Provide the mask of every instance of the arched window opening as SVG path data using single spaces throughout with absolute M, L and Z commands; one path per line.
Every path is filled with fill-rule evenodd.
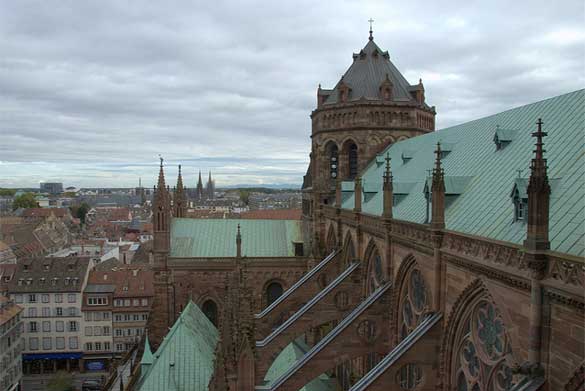
M 213 300 L 209 299 L 204 302 L 202 306 L 202 311 L 211 322 L 217 327 L 217 316 L 218 312 L 217 305 Z
M 370 259 L 369 266 L 367 288 L 367 294 L 369 295 L 373 293 L 380 286 L 385 282 L 382 260 L 380 255 L 377 250 L 374 250 Z
M 501 315 L 492 303 L 481 299 L 468 314 L 465 320 L 461 325 L 463 333 L 459 340 L 455 343 L 454 358 L 455 363 L 452 382 L 457 385 L 457 390 L 467 391 L 480 390 L 508 390 L 512 385 L 512 371 L 506 360 L 511 353 L 510 342 Z
M 337 179 L 338 173 L 339 164 L 338 159 L 338 148 L 336 144 L 330 143 L 328 147 L 327 156 L 328 156 L 329 170 L 329 177 L 332 179 Z
M 348 155 L 349 179 L 353 179 L 357 176 L 358 172 L 358 149 L 357 145 L 352 143 L 349 148 Z
M 399 334 L 399 340 L 402 340 L 415 329 L 429 309 L 429 297 L 425 281 L 421 272 L 418 268 L 414 268 L 407 276 L 403 284 L 400 296 L 401 300 L 399 308 L 399 320 L 398 324 Z
M 281 284 L 277 282 L 272 282 L 267 286 L 266 291 L 266 300 L 267 306 L 271 305 L 274 302 L 283 294 L 283 288 Z

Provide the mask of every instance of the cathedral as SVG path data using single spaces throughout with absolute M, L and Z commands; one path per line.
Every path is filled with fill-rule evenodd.
M 445 129 L 435 130 L 436 107 L 427 104 L 423 82 L 410 84 L 391 61 L 391 55 L 376 44 L 371 30 L 365 46 L 351 57 L 351 64 L 333 89 L 318 88 L 312 119 L 310 163 L 303 181 L 303 220 L 186 219 L 187 199 L 180 171 L 174 192 L 169 190 L 162 160 L 153 205 L 154 238 L 152 264 L 155 275 L 155 299 L 142 359 L 130 386 L 137 390 L 284 391 L 407 390 L 468 391 L 515 390 L 582 391 L 585 386 L 585 266 L 583 113 L 585 89 L 572 92 Z M 205 192 L 199 175 L 198 195 Z

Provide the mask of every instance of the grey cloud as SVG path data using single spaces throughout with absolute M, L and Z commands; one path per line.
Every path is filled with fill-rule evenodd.
M 197 4 L 185 1 L 150 2 L 90 1 L 53 2 L 26 0 L 0 3 L 0 158 L 0 186 L 35 186 L 39 180 L 61 179 L 72 185 L 133 185 L 139 175 L 146 181 L 156 180 L 156 157 L 160 152 L 173 164 L 183 161 L 190 171 L 212 168 L 225 183 L 301 183 L 310 150 L 310 112 L 314 108 L 317 83 L 332 88 L 350 64 L 352 55 L 366 43 L 368 18 L 373 16 L 376 42 L 390 53 L 392 60 L 413 84 L 422 76 L 429 104 L 436 105 L 438 127 L 445 127 L 583 87 L 585 62 L 582 1 L 565 1 L 561 7 L 548 1 L 471 3 L 467 1 L 391 3 L 374 1 L 362 2 L 236 2 L 220 1 Z

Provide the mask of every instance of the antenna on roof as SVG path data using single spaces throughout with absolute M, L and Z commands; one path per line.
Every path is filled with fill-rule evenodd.
M 371 17 L 368 21 L 370 24 L 369 36 L 369 40 L 372 41 L 373 39 L 373 30 L 372 25 L 374 21 Z

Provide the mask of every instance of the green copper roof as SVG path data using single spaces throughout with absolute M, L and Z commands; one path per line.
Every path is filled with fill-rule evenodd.
M 236 236 L 238 223 L 241 227 L 242 247 L 242 255 L 252 257 L 294 257 L 294 242 L 302 242 L 300 227 L 300 221 L 294 220 L 262 220 L 228 219 L 195 219 L 173 218 L 171 225 L 171 257 L 236 257 Z
M 425 223 L 427 203 L 424 194 L 425 182 L 435 158 L 434 151 L 438 141 L 445 145 L 449 145 L 451 150 L 442 160 L 446 178 L 454 179 L 447 184 L 457 194 L 447 195 L 446 222 L 447 229 L 514 243 L 521 244 L 526 237 L 526 223 L 514 221 L 514 207 L 511 196 L 515 183 L 519 185 L 521 192 L 525 193 L 525 183 L 530 174 L 529 168 L 533 154 L 535 140 L 530 134 L 536 130 L 536 120 L 541 117 L 544 122 L 543 130 L 549 134 L 544 140 L 549 169 L 548 173 L 551 184 L 550 227 L 551 250 L 581 256 L 585 255 L 585 227 L 583 220 L 585 209 L 585 150 L 584 141 L 585 127 L 585 89 L 531 104 L 456 126 L 396 143 L 387 148 L 382 155 L 390 154 L 394 183 L 415 183 L 393 208 L 394 218 L 420 223 Z M 371 190 L 374 183 L 378 189 L 378 193 L 367 193 L 363 195 L 362 210 L 367 214 L 382 215 L 382 177 L 385 165 L 373 159 L 363 174 L 361 182 Z M 353 193 L 348 185 L 343 192 L 343 208 L 353 209 Z M 493 140 L 497 130 L 510 142 L 498 151 Z M 410 155 L 411 159 L 403 160 L 403 155 Z
M 267 384 L 269 384 L 280 377 L 286 371 L 309 350 L 308 346 L 304 343 L 303 338 L 305 337 L 299 337 L 288 345 L 275 360 L 269 369 L 264 379 Z M 298 391 L 334 391 L 335 389 L 333 382 L 327 375 L 323 374 L 309 382 L 302 388 Z
M 214 350 L 218 339 L 218 331 L 194 302 L 189 302 L 171 329 L 154 355 L 154 360 L 147 372 L 142 375 L 136 390 L 145 391 L 153 391 L 166 390 L 171 391 L 180 390 L 203 391 L 208 390 L 208 384 L 213 373 Z
M 144 365 L 149 365 L 153 363 L 154 361 L 154 357 L 152 353 L 148 337 L 148 335 L 147 334 L 145 341 L 145 345 L 143 355 L 141 360 L 141 364 Z

